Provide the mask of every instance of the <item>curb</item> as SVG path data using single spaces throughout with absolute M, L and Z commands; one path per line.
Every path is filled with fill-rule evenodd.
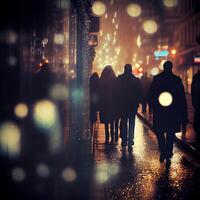
M 197 150 L 191 145 L 185 142 L 176 136 L 175 138 L 175 142 L 178 147 L 180 148 L 180 147 L 184 150 L 188 152 L 194 156 L 200 159 L 200 152 Z M 144 117 L 139 113 L 137 113 L 137 117 L 142 121 L 143 121 L 145 125 L 149 128 L 150 128 L 150 129 L 153 133 L 154 131 L 152 127 L 152 123 Z

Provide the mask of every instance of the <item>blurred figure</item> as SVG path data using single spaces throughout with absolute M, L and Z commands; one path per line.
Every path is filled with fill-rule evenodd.
M 33 98 L 31 99 L 36 100 L 49 98 L 49 92 L 50 88 L 53 84 L 55 80 L 53 79 L 55 79 L 52 72 L 51 71 L 48 63 L 43 63 L 43 65 L 41 67 L 40 71 L 38 71 L 35 75 L 34 73 L 33 80 Z
M 194 118 L 193 127 L 196 132 L 196 142 L 199 143 L 200 143 L 200 71 L 198 71 L 197 74 L 194 75 L 191 88 L 192 100 L 192 104 L 195 110 L 194 114 Z
M 90 116 L 91 132 L 92 130 L 91 134 L 93 131 L 95 122 L 97 121 L 97 113 L 99 106 L 99 77 L 97 73 L 96 72 L 92 74 L 90 78 Z
M 147 76 L 147 72 L 145 72 L 142 76 L 140 80 L 141 85 L 142 89 L 142 97 L 141 102 L 142 100 L 141 104 L 142 102 L 142 112 L 145 113 L 146 113 L 146 109 L 148 102 L 148 96 L 149 88 L 151 84 L 151 79 Z M 149 105 L 149 111 L 151 114 L 151 109 Z
M 132 68 L 131 64 L 126 64 L 124 67 L 124 73 L 118 76 L 117 80 L 118 96 L 118 103 L 120 111 L 120 116 L 121 120 L 120 129 L 122 139 L 122 143 L 121 144 L 123 148 L 127 146 L 127 141 L 128 143 L 128 150 L 131 151 L 132 149 L 132 145 L 134 145 L 134 140 L 133 142 L 134 136 L 135 120 L 135 116 L 137 112 L 138 107 L 140 98 L 141 98 L 141 88 L 140 84 L 139 79 L 135 77 L 132 73 Z
M 111 66 L 109 65 L 103 69 L 99 82 L 99 93 L 100 105 L 99 109 L 100 113 L 100 122 L 105 124 L 105 143 L 108 144 L 110 136 L 111 136 L 111 143 L 114 143 L 114 116 L 113 109 L 114 111 L 114 106 L 113 102 L 116 100 L 113 97 L 114 87 L 116 79 L 116 76 Z
M 160 153 L 160 162 L 164 162 L 166 158 L 166 165 L 167 169 L 170 166 L 171 162 L 170 160 L 173 155 L 173 146 L 176 132 L 180 132 L 182 123 L 186 124 L 188 120 L 187 111 L 187 105 L 185 93 L 181 78 L 173 74 L 172 70 L 173 66 L 172 62 L 166 61 L 163 66 L 164 71 L 154 77 L 153 81 L 150 87 L 149 99 L 152 106 L 153 112 L 153 128 L 155 131 L 157 137 Z M 163 92 L 167 92 L 166 97 Z

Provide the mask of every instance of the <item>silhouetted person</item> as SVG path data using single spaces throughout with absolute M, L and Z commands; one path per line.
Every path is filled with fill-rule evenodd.
M 119 97 L 118 93 L 117 82 L 117 78 L 114 85 L 113 96 L 114 99 L 113 104 L 114 107 L 113 108 L 114 124 L 114 134 L 115 144 L 118 144 L 119 134 L 119 130 L 118 132 L 119 128 L 120 114 L 120 108 L 118 102 L 118 95 Z
M 49 93 L 50 89 L 53 84 L 55 80 L 54 79 L 53 73 L 50 71 L 49 64 L 45 63 L 43 63 L 43 67 L 42 65 L 41 70 L 36 73 L 33 78 L 33 99 L 36 100 L 44 99 L 49 98 Z
M 197 74 L 194 75 L 191 88 L 192 100 L 192 104 L 194 108 L 195 112 L 194 111 L 194 116 L 193 127 L 196 132 L 196 139 L 199 144 L 200 142 L 200 71 L 198 71 Z
M 148 102 L 148 96 L 149 88 L 151 84 L 151 79 L 147 77 L 147 72 L 145 72 L 142 76 L 140 80 L 141 85 L 142 89 L 142 97 L 141 101 L 142 105 L 142 112 L 145 113 L 146 113 L 146 109 Z M 151 109 L 149 105 L 149 110 L 151 113 Z
M 164 70 L 159 75 L 154 76 L 153 81 L 150 87 L 149 99 L 152 106 L 153 112 L 153 128 L 156 134 L 158 142 L 160 153 L 160 162 L 163 162 L 166 158 L 166 167 L 169 167 L 171 162 L 170 160 L 173 155 L 173 145 L 176 132 L 180 132 L 182 123 L 187 123 L 188 120 L 187 115 L 187 105 L 185 93 L 181 78 L 173 74 L 172 70 L 173 66 L 172 62 L 166 61 L 163 66 Z M 170 99 L 171 96 L 171 101 Z
M 117 80 L 118 96 L 118 103 L 120 111 L 121 122 L 120 127 L 121 134 L 122 140 L 122 144 L 121 142 L 122 147 L 126 147 L 128 142 L 128 150 L 132 150 L 132 145 L 134 145 L 134 136 L 135 120 L 135 116 L 137 112 L 138 107 L 140 98 L 141 98 L 141 88 L 140 84 L 139 79 L 135 77 L 132 73 L 132 67 L 129 63 L 124 66 L 124 73 L 118 76 Z
M 108 144 L 109 142 L 109 138 L 111 135 L 111 143 L 114 143 L 114 115 L 113 111 L 114 107 L 113 102 L 115 99 L 113 98 L 114 84 L 115 86 L 116 77 L 114 72 L 111 66 L 107 65 L 103 70 L 99 81 L 99 96 L 100 102 L 99 106 L 100 116 L 100 122 L 105 124 L 105 143 Z M 110 127 L 110 131 L 109 129 Z
M 97 73 L 96 72 L 92 74 L 90 78 L 90 117 L 91 129 L 93 132 L 93 126 L 94 124 L 97 120 L 97 113 L 99 106 L 99 77 Z

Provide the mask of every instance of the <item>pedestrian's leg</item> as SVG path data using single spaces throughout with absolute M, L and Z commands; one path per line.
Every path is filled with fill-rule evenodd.
M 112 122 L 111 120 L 110 127 L 111 139 L 111 143 L 114 143 L 114 119 Z
M 121 120 L 121 129 L 122 143 L 121 142 L 122 147 L 128 146 L 127 145 L 127 118 L 126 117 L 122 117 Z
M 165 143 L 166 145 L 164 133 L 156 133 L 156 135 L 158 143 L 160 154 L 160 162 L 163 162 L 165 158 Z
M 170 159 L 173 155 L 173 146 L 175 137 L 175 133 L 167 133 L 166 138 L 166 159 Z
M 116 118 L 114 122 L 115 124 L 115 142 L 118 142 L 118 130 L 119 122 L 119 118 Z
M 106 144 L 109 143 L 109 126 L 107 122 L 105 124 L 105 142 Z
M 134 145 L 134 135 L 135 121 L 135 115 L 134 115 L 130 117 L 129 118 L 129 131 L 128 142 L 128 146 L 131 151 L 132 145 Z

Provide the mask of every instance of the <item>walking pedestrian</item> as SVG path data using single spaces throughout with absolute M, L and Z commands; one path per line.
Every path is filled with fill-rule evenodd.
M 116 79 L 116 76 L 111 66 L 109 65 L 103 69 L 99 82 L 99 100 L 100 100 L 99 104 L 100 122 L 105 124 L 105 144 L 108 144 L 109 142 L 110 136 L 111 138 L 111 143 L 114 143 L 114 115 L 113 111 L 114 109 L 114 105 L 113 103 L 115 99 L 113 97 L 114 87 Z
M 173 155 L 173 146 L 176 132 L 180 132 L 182 123 L 187 123 L 188 120 L 187 115 L 187 105 L 185 93 L 181 78 L 173 74 L 172 70 L 173 66 L 172 62 L 166 61 L 163 66 L 164 70 L 159 74 L 153 77 L 153 81 L 150 87 L 149 100 L 152 106 L 153 112 L 153 128 L 156 134 L 160 152 L 160 162 L 164 162 L 165 159 L 167 169 L 171 163 L 171 159 Z
M 192 104 L 194 108 L 195 112 L 194 111 L 194 116 L 193 127 L 196 132 L 196 141 L 199 145 L 200 143 L 200 70 L 194 75 L 191 88 L 192 100 Z
M 145 113 L 146 113 L 146 109 L 148 102 L 148 96 L 149 88 L 151 84 L 151 79 L 147 76 L 147 72 L 145 72 L 142 76 L 140 80 L 141 85 L 142 89 L 142 112 Z M 149 105 L 149 112 L 151 112 L 151 109 Z
M 118 76 L 117 81 L 118 95 L 118 99 L 120 112 L 120 116 L 121 120 L 120 129 L 122 140 L 121 146 L 123 147 L 123 148 L 127 146 L 127 142 L 128 144 L 128 150 L 131 151 L 132 149 L 132 145 L 134 145 L 134 134 L 135 122 L 135 118 L 139 104 L 139 101 L 141 97 L 141 88 L 140 84 L 139 79 L 132 74 L 132 68 L 131 64 L 126 64 L 124 67 L 124 73 Z
M 97 114 L 99 107 L 99 75 L 95 72 L 91 75 L 90 80 L 90 116 L 91 132 L 93 132 L 94 128 L 94 124 L 96 123 L 97 119 Z

